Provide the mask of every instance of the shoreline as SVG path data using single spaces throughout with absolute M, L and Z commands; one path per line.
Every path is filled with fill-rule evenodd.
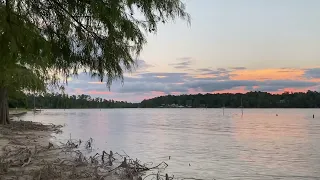
M 48 148 L 51 143 L 50 139 L 52 138 L 51 134 L 60 131 L 60 126 L 50 125 L 44 125 L 39 123 L 35 123 L 30 121 L 13 121 L 12 119 L 10 124 L 5 126 L 0 126 L 0 175 L 2 179 L 14 179 L 16 178 L 28 180 L 29 179 L 38 179 L 34 177 L 36 173 L 41 171 L 43 167 L 43 163 L 40 161 L 45 161 L 50 162 L 51 158 L 59 157 L 58 153 L 57 148 Z M 39 179 L 43 179 L 40 175 Z M 28 112 L 22 113 L 24 114 Z
M 110 153 L 103 151 L 101 154 L 97 153 L 93 156 L 87 157 L 82 152 L 93 152 L 92 146 L 93 140 L 85 141 L 70 139 L 65 144 L 59 145 L 51 140 L 54 136 L 53 134 L 61 133 L 62 126 L 58 125 L 46 125 L 29 121 L 18 121 L 13 121 L 8 125 L 0 126 L 0 179 L 7 180 L 12 179 L 27 180 L 40 179 L 38 180 L 61 179 L 79 179 L 83 180 L 96 179 L 107 179 L 111 180 L 126 179 L 137 179 L 141 180 L 146 171 L 163 170 L 167 167 L 165 161 L 154 167 L 148 167 L 136 159 L 131 159 L 127 154 L 123 155 L 110 151 Z M 168 175 L 152 174 L 147 175 L 162 177 L 162 179 L 169 179 Z
M 9 111 L 9 116 L 10 118 L 14 117 L 18 117 L 24 115 L 28 113 L 27 109 L 26 111 L 19 111 L 13 112 L 15 111 Z
M 41 109 L 41 111 L 50 110 L 90 110 L 95 109 L 95 110 L 114 109 L 223 109 L 223 107 L 173 107 L 151 107 L 145 108 L 147 107 L 136 107 L 134 108 L 45 108 Z M 247 109 L 251 110 L 262 109 L 282 109 L 286 110 L 299 109 L 320 109 L 320 107 L 242 107 L 244 108 L 238 107 L 224 107 L 224 109 Z M 19 116 L 20 113 L 22 115 L 28 112 L 32 112 L 32 110 L 26 110 L 25 112 L 19 112 L 17 113 L 13 112 L 16 110 L 10 110 L 9 113 L 10 116 L 15 116 L 15 115 Z M 40 113 L 40 110 L 39 111 Z

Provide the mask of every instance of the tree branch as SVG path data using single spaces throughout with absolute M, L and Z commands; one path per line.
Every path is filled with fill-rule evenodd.
M 102 40 L 102 38 L 98 36 L 95 32 L 91 31 L 87 28 L 74 16 L 58 2 L 55 0 L 50 0 L 53 2 L 68 15 L 83 29 L 89 33 L 93 35 L 100 40 Z
M 9 24 L 10 26 L 10 5 L 9 0 L 6 0 L 6 5 L 7 17 L 7 21 Z

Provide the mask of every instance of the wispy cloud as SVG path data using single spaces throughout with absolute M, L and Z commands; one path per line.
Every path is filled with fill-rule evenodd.
M 172 66 L 177 69 L 186 69 L 190 68 L 190 66 L 192 63 L 192 58 L 190 57 L 182 57 L 184 58 L 180 58 L 176 59 L 179 61 L 175 63 L 171 63 L 168 65 Z
M 154 66 L 154 65 L 149 63 L 144 60 L 140 59 L 138 59 L 135 61 L 135 65 L 132 72 L 129 72 L 135 74 L 137 73 L 148 72 L 149 68 L 155 67 Z
M 248 68 L 245 67 L 233 67 L 229 69 L 236 70 L 244 70 Z
M 210 72 L 213 70 L 209 68 L 199 68 L 201 69 L 197 69 L 196 71 L 201 73 L 202 72 L 203 73 Z
M 146 69 L 152 67 L 154 67 L 154 65 L 150 64 L 143 60 L 139 59 L 136 61 L 138 69 Z

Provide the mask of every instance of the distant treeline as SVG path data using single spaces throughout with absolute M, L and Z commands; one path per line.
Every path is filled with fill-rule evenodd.
M 58 109 L 81 108 L 137 108 L 139 104 L 137 103 L 131 103 L 123 101 L 108 100 L 100 98 L 92 98 L 91 96 L 82 94 L 77 96 L 73 95 L 70 96 L 61 94 L 47 93 L 48 94 L 39 95 L 34 97 L 33 94 L 23 94 L 18 97 L 13 97 L 9 98 L 9 107 L 12 108 L 18 107 L 19 108 L 24 108 L 33 109 L 35 104 L 35 108 L 54 109 Z
M 265 92 L 250 92 L 243 94 L 238 93 L 236 94 L 227 93 L 221 94 L 207 94 L 185 95 L 180 95 L 176 96 L 172 95 L 162 96 L 142 101 L 141 103 L 132 103 L 124 101 L 120 101 L 108 100 L 100 98 L 92 98 L 91 96 L 82 94 L 77 96 L 73 95 L 69 96 L 67 95 L 50 93 L 39 95 L 34 98 L 33 94 L 23 94 L 16 97 L 9 97 L 9 107 L 12 108 L 18 107 L 19 108 L 27 108 L 32 109 L 34 106 L 34 102 L 36 108 L 64 109 L 73 108 L 135 108 L 139 107 L 143 108 L 174 107 L 186 107 L 197 108 L 201 107 L 214 108 L 219 108 L 223 107 L 230 108 L 238 108 L 242 106 L 245 108 L 316 108 L 320 107 L 320 92 L 313 91 L 309 91 L 305 93 L 292 93 L 286 92 L 282 94 L 272 94 Z
M 191 107 L 196 108 L 200 107 L 215 108 L 227 107 L 228 108 L 236 108 L 241 107 L 241 105 L 245 108 L 315 108 L 320 107 L 320 93 L 313 91 L 309 91 L 305 93 L 292 93 L 286 92 L 282 94 L 272 94 L 265 92 L 250 92 L 243 94 L 238 93 L 236 94 L 227 93 L 221 94 L 208 94 L 186 95 L 182 95 L 176 96 L 172 95 L 162 96 L 154 98 L 148 100 L 144 100 L 140 103 L 140 107 L 145 108 L 168 107 Z

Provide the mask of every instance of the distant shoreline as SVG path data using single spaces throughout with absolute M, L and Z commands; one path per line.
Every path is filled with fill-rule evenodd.
M 178 108 L 169 108 L 151 107 L 138 107 L 134 108 L 64 108 L 42 108 L 42 110 L 51 110 L 55 109 L 58 110 L 62 110 L 85 109 L 119 109 L 223 109 L 221 106 L 221 108 L 211 107 L 205 108 L 207 107 L 194 107 L 186 108 L 188 107 Z M 305 107 L 307 108 L 299 107 L 270 107 L 256 108 L 252 107 L 248 108 L 241 108 L 225 107 L 224 109 L 320 109 L 319 107 L 313 108 Z
M 273 94 L 266 92 L 259 92 L 248 92 L 244 94 L 239 93 L 233 94 L 229 93 L 217 94 L 195 94 L 169 95 L 161 96 L 143 100 L 140 102 L 117 101 L 115 100 L 96 97 L 96 98 L 84 94 L 76 96 L 75 95 L 71 95 L 47 93 L 41 95 L 35 96 L 32 94 L 26 94 L 24 98 L 9 99 L 9 107 L 13 108 L 18 107 L 25 107 L 29 109 L 37 108 L 48 109 L 69 109 L 74 108 L 79 109 L 94 109 L 107 108 L 107 109 L 120 108 L 185 108 L 189 107 L 194 108 L 238 108 L 242 106 L 245 108 L 316 108 L 320 107 L 320 92 L 315 91 L 299 92 L 293 93 L 285 92 L 281 94 Z

